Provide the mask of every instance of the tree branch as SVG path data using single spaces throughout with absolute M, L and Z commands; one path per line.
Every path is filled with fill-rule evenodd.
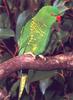
M 29 55 L 27 55 L 17 56 L 8 60 L 1 64 L 0 65 L 0 79 L 4 79 L 5 78 L 12 73 L 18 70 L 23 69 L 27 69 L 42 70 L 51 70 L 60 69 L 73 70 L 73 53 L 72 52 L 67 54 L 62 54 L 54 56 L 46 57 L 46 60 L 42 59 L 38 57 L 39 58 L 33 59 L 35 58 Z

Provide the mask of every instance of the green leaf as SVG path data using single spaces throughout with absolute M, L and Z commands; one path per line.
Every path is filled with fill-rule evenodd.
M 28 74 L 29 79 L 27 83 L 27 87 L 28 85 L 27 89 L 29 92 L 29 87 L 30 83 L 37 81 L 40 81 L 40 88 L 43 94 L 44 94 L 46 89 L 47 89 L 48 85 L 49 87 L 52 82 L 51 78 L 55 76 L 56 78 L 57 71 L 56 70 L 54 71 L 32 71 L 30 70 Z M 59 83 L 63 84 L 63 82 L 64 82 L 62 78 L 60 79 L 59 77 Z M 60 83 L 60 81 L 61 81 L 61 82 Z
M 9 18 L 6 13 L 2 13 L 1 15 L 0 13 L 0 28 L 10 28 L 10 22 Z
M 8 28 L 0 28 L 0 39 L 5 39 L 10 37 L 14 37 L 15 35 L 14 31 Z
M 18 40 L 21 34 L 20 33 L 22 28 L 30 18 L 31 16 L 30 17 L 30 12 L 27 10 L 26 10 L 21 13 L 20 14 L 17 19 L 16 26 L 16 39 Z
M 15 96 L 17 92 L 17 88 L 19 87 L 19 80 L 17 80 L 13 85 L 10 90 L 11 91 L 9 91 L 12 96 Z
M 30 70 L 28 74 L 29 80 L 29 82 L 33 82 L 42 80 L 53 77 L 54 76 L 55 76 L 57 71 L 55 70 L 56 71 L 32 71 Z M 32 73 L 34 72 L 34 74 Z
M 40 80 L 39 86 L 42 93 L 44 95 L 46 90 L 48 87 L 52 82 L 52 80 L 51 80 L 47 78 L 48 79 Z
M 60 96 L 56 94 L 54 96 L 54 92 L 51 92 L 51 91 L 45 94 L 45 100 L 64 100 L 64 97 L 62 96 Z

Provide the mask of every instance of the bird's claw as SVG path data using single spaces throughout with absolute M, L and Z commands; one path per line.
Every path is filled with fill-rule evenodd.
M 32 52 L 28 52 L 23 54 L 26 55 L 30 57 L 31 55 L 35 60 L 36 58 L 36 54 L 35 56 Z M 45 61 L 47 59 L 42 55 L 38 55 L 38 57 Z
M 46 59 L 43 55 L 39 55 L 39 57 L 45 61 Z
M 35 59 L 37 57 L 31 52 L 26 52 L 28 53 L 24 53 L 24 55 L 31 56 Z

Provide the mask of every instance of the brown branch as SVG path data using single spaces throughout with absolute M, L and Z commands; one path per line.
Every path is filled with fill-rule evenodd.
M 62 54 L 54 56 L 48 57 L 46 57 L 46 60 L 39 58 L 34 59 L 34 57 L 28 55 L 26 56 L 27 55 L 17 56 L 8 60 L 1 64 L 0 65 L 0 79 L 6 78 L 7 76 L 16 71 L 22 69 L 27 69 L 42 70 L 49 70 L 62 69 L 73 70 L 73 53 L 68 53 L 70 54 Z

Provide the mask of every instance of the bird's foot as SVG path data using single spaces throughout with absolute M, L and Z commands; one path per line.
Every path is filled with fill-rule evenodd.
M 39 57 L 40 58 L 45 61 L 47 59 L 42 55 L 38 55 Z
M 26 55 L 30 57 L 31 55 L 35 60 L 36 56 L 31 52 L 28 52 L 23 54 Z

